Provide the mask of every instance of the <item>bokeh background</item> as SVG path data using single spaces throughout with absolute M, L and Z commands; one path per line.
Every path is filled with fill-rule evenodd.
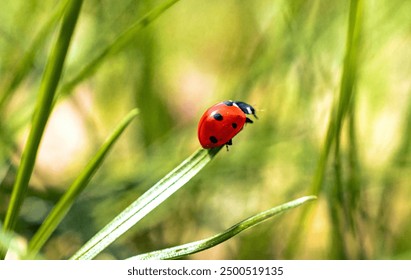
M 22 247 L 31 238 L 51 208 L 79 173 L 104 140 L 129 110 L 138 107 L 140 114 L 121 138 L 85 191 L 41 252 L 45 259 L 66 259 L 123 209 L 198 148 L 197 123 L 204 111 L 213 104 L 228 99 L 245 101 L 256 108 L 259 119 L 249 125 L 234 139 L 229 151 L 223 149 L 212 162 L 184 187 L 97 257 L 101 259 L 120 259 L 209 237 L 254 214 L 298 197 L 312 194 L 312 184 L 324 145 L 333 105 L 338 102 L 346 43 L 350 1 L 242 0 L 217 1 L 181 0 L 139 32 L 121 49 L 107 56 L 91 75 L 71 88 L 57 102 L 48 125 L 16 230 L 21 236 Z M 189 257 L 193 259 L 411 259 L 411 170 L 410 166 L 411 104 L 411 0 L 370 0 L 363 3 L 361 35 L 353 106 L 344 124 L 337 154 L 331 149 L 318 199 L 309 210 L 304 206 L 257 226 L 214 248 Z M 44 66 L 59 25 L 52 19 L 61 1 L 43 0 L 2 0 L 0 14 L 0 216 L 3 221 L 26 137 Z M 129 1 L 88 0 L 84 3 L 69 54 L 62 82 L 67 82 L 120 34 L 163 1 Z M 28 52 L 32 58 L 24 75 L 18 78 L 17 69 Z

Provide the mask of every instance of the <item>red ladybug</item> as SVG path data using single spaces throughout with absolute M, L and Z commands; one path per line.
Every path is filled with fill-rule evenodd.
M 225 145 L 232 145 L 232 138 L 242 130 L 245 123 L 252 123 L 254 122 L 245 115 L 252 114 L 256 119 L 255 109 L 250 105 L 246 103 L 238 101 L 233 101 L 229 100 L 214 105 L 207 110 L 200 119 L 198 127 L 198 138 L 200 143 L 203 148 L 208 149 L 218 147 Z

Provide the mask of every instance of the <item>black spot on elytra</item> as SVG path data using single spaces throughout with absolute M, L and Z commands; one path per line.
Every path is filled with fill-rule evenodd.
M 214 119 L 218 121 L 222 121 L 223 120 L 223 116 L 219 113 L 215 113 L 213 116 Z
M 232 128 L 236 129 L 237 128 L 237 124 L 236 123 L 232 123 Z
M 214 142 L 214 144 L 218 142 L 217 138 L 214 136 L 210 136 L 209 139 L 213 144 Z

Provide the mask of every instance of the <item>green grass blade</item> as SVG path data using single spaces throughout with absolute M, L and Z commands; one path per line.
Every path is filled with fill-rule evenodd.
M 174 247 L 139 255 L 128 259 L 133 260 L 162 259 L 176 259 L 208 249 L 217 245 L 252 227 L 257 225 L 279 214 L 281 214 L 291 209 L 302 205 L 317 198 L 314 196 L 306 196 L 295 200 L 291 201 L 257 214 L 238 223 L 226 230 L 212 237 L 182 245 Z
M 128 114 L 104 143 L 96 154 L 72 184 L 56 205 L 51 211 L 39 229 L 30 241 L 28 248 L 30 254 L 37 254 L 37 253 L 48 239 L 52 233 L 57 227 L 69 210 L 78 196 L 85 188 L 102 163 L 105 157 L 126 128 L 138 113 L 138 109 L 134 109 Z
M 74 0 L 69 3 L 62 21 L 62 25 L 57 39 L 50 54 L 43 76 L 39 91 L 39 95 L 33 119 L 31 128 L 16 177 L 10 202 L 6 215 L 4 225 L 4 230 L 12 230 L 16 224 L 18 215 L 23 201 L 34 166 L 40 142 L 51 110 L 54 97 L 60 78 L 71 39 L 81 8 L 83 0 Z M 4 252 L 0 252 L 0 257 L 4 257 Z
M 84 260 L 93 258 L 128 230 L 135 224 L 179 189 L 185 184 L 210 162 L 221 149 L 221 147 L 212 149 L 199 149 L 168 174 L 139 198 L 130 205 L 99 232 L 77 252 L 73 255 L 71 259 Z
M 4 93 L 0 97 L 0 112 L 10 98 L 13 92 L 27 75 L 32 67 L 33 66 L 36 53 L 41 49 L 47 37 L 55 27 L 57 22 L 62 16 L 68 4 L 69 0 L 59 1 L 57 7 L 42 27 L 35 37 L 22 58 L 18 63 L 11 76 L 12 77 L 5 87 Z
M 354 191 L 355 185 L 354 181 L 346 183 L 349 179 L 346 180 L 344 174 L 345 165 L 341 150 L 341 137 L 344 121 L 348 118 L 348 126 L 343 127 L 348 129 L 348 134 L 351 138 L 353 131 L 349 129 L 354 125 L 352 118 L 354 114 L 355 89 L 357 81 L 357 77 L 360 65 L 358 62 L 361 39 L 363 4 L 361 0 L 353 0 L 350 4 L 350 10 L 343 71 L 341 78 L 339 99 L 335 117 L 334 118 L 334 133 L 333 137 L 334 149 L 333 169 L 334 177 L 333 186 L 329 189 L 327 198 L 332 225 L 331 236 L 337 242 L 331 242 L 336 245 L 333 248 L 333 253 L 337 258 L 344 259 L 349 258 L 349 254 L 345 247 L 347 243 L 355 238 L 355 232 L 356 228 L 354 222 L 356 218 L 352 215 L 356 205 L 347 205 L 358 199 L 358 192 Z M 355 141 L 350 141 L 349 151 L 354 148 Z M 363 254 L 360 250 L 357 257 Z M 354 172 L 359 170 L 357 165 Z M 350 167 L 346 170 L 353 170 Z M 318 188 L 320 191 L 320 184 Z
M 349 18 L 349 22 L 347 31 L 345 55 L 342 74 L 340 84 L 340 90 L 337 108 L 332 112 L 323 149 L 312 186 L 312 193 L 317 194 L 320 192 L 328 158 L 330 154 L 331 146 L 340 135 L 343 122 L 350 108 L 350 103 L 353 97 L 355 84 L 358 68 L 358 61 L 361 25 L 362 19 L 362 0 L 352 0 L 350 4 Z
M 322 190 L 324 178 L 331 149 L 333 144 L 338 145 L 337 139 L 340 137 L 342 125 L 350 108 L 353 97 L 355 84 L 358 68 L 358 60 L 360 44 L 360 37 L 362 24 L 363 6 L 362 0 L 350 0 L 350 6 L 347 33 L 346 38 L 345 55 L 340 83 L 339 98 L 336 104 L 337 106 L 333 108 L 328 126 L 323 148 L 316 169 L 311 187 L 311 193 L 318 196 Z M 294 252 L 299 243 L 299 236 L 303 230 L 299 229 L 293 232 L 287 251 L 286 255 L 291 258 L 291 252 Z M 304 224 L 304 221 L 312 219 L 312 208 L 308 207 L 302 214 L 300 218 L 300 224 Z M 311 224 L 310 222 L 305 224 Z
M 95 57 L 74 77 L 62 85 L 61 92 L 64 95 L 68 94 L 75 86 L 88 77 L 92 75 L 104 60 L 111 55 L 118 53 L 120 51 L 132 41 L 140 30 L 148 25 L 152 22 L 167 10 L 179 0 L 168 0 L 163 3 L 154 9 L 144 16 L 118 36 L 112 43 L 107 46 Z

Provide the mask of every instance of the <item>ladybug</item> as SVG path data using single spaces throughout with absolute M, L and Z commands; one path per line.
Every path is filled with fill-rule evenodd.
M 257 119 L 254 107 L 244 102 L 227 100 L 214 105 L 207 110 L 200 119 L 198 126 L 198 138 L 200 143 L 203 148 L 208 149 L 218 147 L 225 145 L 232 145 L 232 138 L 240 132 L 243 128 L 245 123 L 252 123 L 254 122 L 245 115 L 252 114 Z

